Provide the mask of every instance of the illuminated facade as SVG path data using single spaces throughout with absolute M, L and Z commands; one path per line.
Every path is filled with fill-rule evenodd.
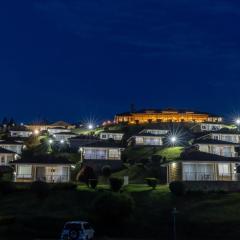
M 131 112 L 116 115 L 115 118 L 115 123 L 122 123 L 137 124 L 165 122 L 194 122 L 198 123 L 207 122 L 222 122 L 222 117 L 216 116 L 206 113 L 196 112 L 184 110 L 179 110 L 167 109 L 165 110 L 144 110 L 136 112 L 130 113 Z

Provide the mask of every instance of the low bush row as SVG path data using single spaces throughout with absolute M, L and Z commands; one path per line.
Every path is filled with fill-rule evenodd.
M 240 182 L 236 181 L 175 181 L 170 183 L 169 187 L 171 192 L 175 195 L 179 196 L 183 195 L 187 193 L 200 193 L 219 192 L 227 192 L 225 193 L 232 192 L 240 192 Z

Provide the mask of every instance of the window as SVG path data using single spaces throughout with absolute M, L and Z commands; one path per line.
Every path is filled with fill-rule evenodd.
M 221 163 L 222 164 L 218 164 L 218 169 L 220 177 L 221 176 L 229 176 L 230 175 L 230 171 L 229 164 L 225 164 Z
M 143 142 L 143 137 L 136 137 L 136 143 L 139 144 L 143 144 L 144 140 Z
M 106 134 L 102 134 L 102 138 L 105 139 L 107 138 L 107 135 Z
M 12 155 L 8 155 L 7 158 L 7 163 L 9 163 L 9 162 L 14 160 L 13 156 Z
M 5 164 L 5 157 L 3 156 L 1 156 L 1 164 Z
M 214 135 L 213 138 L 215 140 L 219 140 L 219 137 L 216 135 Z
M 32 166 L 30 165 L 31 166 L 27 165 L 22 165 L 18 166 L 18 177 L 29 178 L 33 177 L 32 176 Z
M 119 159 L 120 155 L 119 157 L 119 153 L 118 149 L 109 149 L 109 158 L 112 159 Z

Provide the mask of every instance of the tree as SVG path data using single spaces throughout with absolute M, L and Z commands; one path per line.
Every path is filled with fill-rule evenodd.
M 89 166 L 83 166 L 79 173 L 77 177 L 79 181 L 84 182 L 88 187 L 89 185 L 89 180 L 92 179 L 97 179 L 96 175 L 94 171 L 94 169 Z

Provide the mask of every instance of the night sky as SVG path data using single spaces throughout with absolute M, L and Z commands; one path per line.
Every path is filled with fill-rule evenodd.
M 240 110 L 239 100 L 240 78 L 240 2 L 227 0 L 223 1 L 204 0 L 198 1 L 188 0 L 122 0 L 118 1 L 110 0 L 100 0 L 30 1 L 9 0 L 0 2 L 0 73 L 1 91 L 0 96 L 1 106 L 0 117 L 11 116 L 20 121 L 34 120 L 40 118 L 46 118 L 50 120 L 61 120 L 76 121 L 88 118 L 93 118 L 101 120 L 113 117 L 116 112 L 128 111 L 132 102 L 138 108 L 162 108 L 169 107 L 194 109 L 227 115 L 233 115 Z

